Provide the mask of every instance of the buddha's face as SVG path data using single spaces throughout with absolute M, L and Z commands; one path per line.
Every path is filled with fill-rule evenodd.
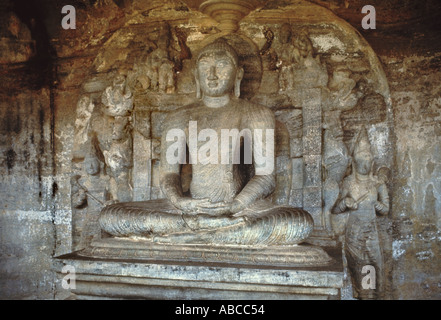
M 207 96 L 214 97 L 219 97 L 232 92 L 236 80 L 237 68 L 235 64 L 229 56 L 219 51 L 215 51 L 213 52 L 208 52 L 200 57 L 196 69 L 196 76 L 199 82 L 202 93 Z
M 371 170 L 373 161 L 373 159 L 372 155 L 368 152 L 360 152 L 355 156 L 354 161 L 356 171 L 360 174 L 365 175 L 369 174 Z

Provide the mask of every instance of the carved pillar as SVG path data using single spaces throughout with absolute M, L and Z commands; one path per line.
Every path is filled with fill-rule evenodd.
M 302 105 L 303 117 L 303 204 L 303 208 L 311 214 L 314 220 L 315 229 L 323 229 L 322 214 L 322 175 L 321 170 L 322 154 L 322 136 L 321 132 L 322 124 L 322 88 L 301 88 L 298 93 Z
M 135 174 L 132 176 L 133 190 L 133 201 L 145 201 L 151 199 L 151 177 L 152 141 L 150 133 L 150 115 L 149 111 L 139 110 L 135 112 L 134 117 L 135 129 L 133 133 L 134 146 L 136 146 L 133 150 L 133 166 Z

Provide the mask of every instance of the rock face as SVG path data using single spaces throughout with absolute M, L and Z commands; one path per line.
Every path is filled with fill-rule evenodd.
M 311 215 L 315 227 L 308 241 L 317 245 L 334 245 L 345 241 L 343 235 L 353 219 L 347 218 L 356 211 L 347 205 L 337 213 L 344 187 L 354 173 L 354 154 L 359 136 L 364 129 L 373 157 L 371 171 L 372 181 L 382 181 L 391 205 L 388 213 L 373 204 L 375 230 L 382 256 L 381 271 L 383 277 L 380 298 L 440 298 L 439 279 L 441 228 L 440 82 L 441 54 L 432 28 L 437 24 L 435 12 L 424 31 L 409 27 L 410 32 L 425 34 L 414 41 L 415 51 L 405 45 L 404 36 L 384 24 L 397 9 L 393 0 L 378 3 L 377 31 L 361 30 L 361 1 L 326 1 L 270 1 L 264 5 L 257 3 L 232 26 L 210 16 L 210 9 L 198 10 L 197 1 L 135 1 L 118 6 L 113 1 L 89 3 L 77 8 L 77 30 L 63 30 L 58 19 L 61 8 L 52 7 L 50 1 L 41 1 L 42 7 L 51 7 L 45 20 L 36 8 L 32 14 L 9 3 L 1 32 L 0 68 L 4 85 L 0 90 L 2 167 L 1 264 L 2 297 L 52 297 L 57 294 L 50 266 L 55 256 L 86 248 L 103 237 L 98 221 L 100 210 L 111 203 L 156 200 L 166 197 L 161 189 L 161 137 L 168 115 L 181 107 L 198 101 L 193 71 L 195 59 L 200 49 L 219 38 L 226 38 L 236 51 L 244 72 L 239 97 L 268 108 L 274 115 L 277 124 L 275 190 L 269 199 L 276 205 L 301 208 Z M 438 6 L 428 1 L 424 8 L 404 7 L 399 16 L 417 18 Z M 183 193 L 190 191 L 192 172 L 187 165 L 181 171 Z M 349 288 L 343 298 L 353 296 Z M 392 36 L 396 47 L 387 43 Z M 347 18 L 353 27 L 337 16 Z M 348 259 L 348 270 L 355 264 Z
M 0 64 L 8 64 L 27 62 L 31 57 L 35 55 L 35 40 L 32 39 L 30 30 L 12 11 L 7 13 L 2 13 L 2 25 L 0 45 L 1 50 L 0 57 Z

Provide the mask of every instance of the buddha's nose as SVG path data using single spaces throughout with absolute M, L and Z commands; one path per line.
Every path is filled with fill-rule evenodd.
M 218 78 L 216 74 L 216 68 L 217 67 L 214 66 L 210 67 L 210 71 L 209 73 L 208 80 L 217 80 Z

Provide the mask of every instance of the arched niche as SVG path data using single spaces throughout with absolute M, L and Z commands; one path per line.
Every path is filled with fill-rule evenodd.
M 380 62 L 372 48 L 354 28 L 327 9 L 307 1 L 298 0 L 276 5 L 270 3 L 251 13 L 241 21 L 239 30 L 233 34 L 226 34 L 217 29 L 216 21 L 179 1 L 143 3 L 135 0 L 124 25 L 114 32 L 98 52 L 88 77 L 83 82 L 81 95 L 78 100 L 72 167 L 72 176 L 76 178 L 74 191 L 83 185 L 94 185 L 93 195 L 79 205 L 73 205 L 73 223 L 79 226 L 73 229 L 84 233 L 87 223 L 93 225 L 104 201 L 117 198 L 118 181 L 109 176 L 109 162 L 105 158 L 112 146 L 112 131 L 115 126 L 115 114 L 106 109 L 102 97 L 118 75 L 125 76 L 133 104 L 125 116 L 130 118 L 125 127 L 132 141 L 130 159 L 126 177 L 130 190 L 130 200 L 137 201 L 161 198 L 158 172 L 161 126 L 166 114 L 196 100 L 192 69 L 196 53 L 205 44 L 218 37 L 226 37 L 241 50 L 241 60 L 248 72 L 242 86 L 243 97 L 273 109 L 277 120 L 285 125 L 290 147 L 279 173 L 285 177 L 282 188 L 288 204 L 305 208 L 313 215 L 318 235 L 324 234 L 324 214 L 336 195 L 328 196 L 325 182 L 333 167 L 326 162 L 335 156 L 331 151 L 343 147 L 349 158 L 355 139 L 363 126 L 367 129 L 375 158 L 376 170 L 382 167 L 390 168 L 392 163 L 392 109 L 388 83 Z M 280 32 L 283 25 L 289 25 L 293 38 L 306 37 L 311 45 L 313 60 L 301 60 L 304 65 L 295 67 L 294 85 L 287 88 L 280 88 Z M 174 88 L 154 86 L 143 65 L 161 45 L 166 49 L 174 79 Z M 84 165 L 91 152 L 97 156 L 100 173 L 91 177 Z M 80 248 L 99 230 L 96 224 L 86 236 L 74 235 Z M 269 29 L 274 37 L 270 42 L 264 35 Z M 348 163 L 346 170 L 339 175 L 347 175 L 351 169 Z M 308 79 L 310 69 L 318 78 Z M 177 63 L 182 52 L 188 50 L 182 59 Z M 184 39 L 186 49 L 181 46 Z M 181 39 L 179 33 L 186 34 Z M 339 192 L 333 188 L 331 193 Z

